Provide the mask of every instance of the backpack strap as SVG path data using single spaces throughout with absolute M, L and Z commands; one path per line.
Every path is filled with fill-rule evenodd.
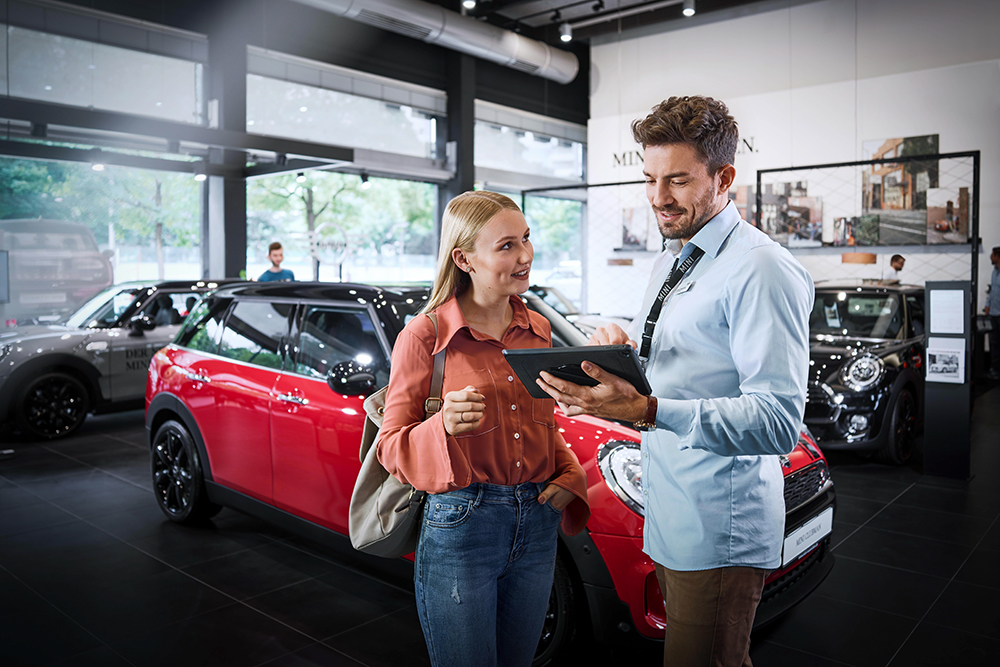
M 434 355 L 433 367 L 430 390 L 430 395 L 425 401 L 425 419 L 440 411 L 443 407 L 443 400 L 442 396 L 443 380 L 446 352 L 446 347 Z M 438 331 L 438 325 L 436 313 L 427 313 L 427 315 L 434 325 L 435 335 Z

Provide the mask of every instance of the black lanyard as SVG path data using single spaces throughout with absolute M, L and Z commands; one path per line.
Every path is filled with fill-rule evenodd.
M 640 351 L 640 358 L 645 365 L 649 355 L 653 333 L 664 303 L 667 297 L 688 271 L 692 269 L 704 254 L 703 250 L 696 246 L 691 254 L 678 267 L 679 257 L 675 262 L 651 307 L 650 311 L 645 323 Z

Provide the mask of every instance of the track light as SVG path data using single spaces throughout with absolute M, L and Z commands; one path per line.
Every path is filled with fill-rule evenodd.
M 599 0 L 593 5 L 592 9 L 595 13 L 599 12 L 603 10 L 605 6 L 604 4 L 604 0 Z
M 552 23 L 559 23 L 561 20 L 561 14 L 560 12 L 557 8 L 553 13 L 550 19 Z
M 296 182 L 301 184 L 305 182 L 306 180 L 306 176 L 304 172 L 298 172 L 297 176 L 296 177 Z
M 92 164 L 92 170 L 99 172 L 106 170 L 105 169 L 105 165 L 102 163 L 98 162 Z
M 361 181 L 361 189 L 366 190 L 370 189 L 372 184 L 369 180 L 368 173 L 363 171 L 360 175 Z
M 475 9 L 477 4 L 476 0 L 463 0 L 462 5 L 465 9 L 470 10 Z
M 695 4 L 695 0 L 684 0 L 683 5 L 682 14 L 686 17 L 690 17 L 695 15 L 696 11 Z
M 559 27 L 560 39 L 562 42 L 567 43 L 572 40 L 572 29 L 571 25 L 567 22 L 563 22 Z
M 207 176 L 205 168 L 205 165 L 203 161 L 199 161 L 194 164 L 194 180 L 197 182 L 202 182 L 206 180 Z

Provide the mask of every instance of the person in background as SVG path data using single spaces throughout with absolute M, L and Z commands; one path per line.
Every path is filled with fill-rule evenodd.
M 533 251 L 525 218 L 515 203 L 505 195 L 483 191 L 462 193 L 448 204 L 443 216 L 437 276 L 424 313 L 435 313 L 437 326 L 426 314 L 413 318 L 399 335 L 394 347 L 382 429 L 377 447 L 379 461 L 394 476 L 427 493 L 414 566 L 414 585 L 418 615 L 433 667 L 530 667 L 539 641 L 552 588 L 559 526 L 570 536 L 582 531 L 589 516 L 585 473 L 557 427 L 552 399 L 534 399 L 516 378 L 502 353 L 505 348 L 551 348 L 551 326 L 545 318 L 527 308 L 519 296 L 528 290 Z M 434 354 L 445 348 L 443 409 L 425 421 L 425 402 L 429 394 Z
M 286 269 L 282 269 L 280 265 L 283 260 L 283 248 L 280 242 L 275 241 L 269 245 L 268 259 L 272 262 L 272 266 L 260 275 L 258 281 L 262 282 L 279 281 L 295 281 L 293 271 Z
M 991 367 L 987 374 L 988 379 L 1000 380 L 1000 245 L 993 248 L 990 257 L 993 268 L 990 286 L 984 311 L 990 317 L 991 329 L 989 336 L 991 359 Z
M 884 270 L 882 276 L 882 280 L 886 282 L 900 283 L 900 274 L 905 264 L 905 259 L 902 255 L 894 254 L 891 258 L 889 267 Z
M 642 433 L 642 483 L 645 506 L 644 550 L 654 562 L 666 609 L 664 666 L 750 666 L 750 633 L 767 574 L 781 566 L 785 512 L 780 455 L 790 453 L 796 445 L 805 407 L 809 358 L 809 320 L 815 294 L 811 276 L 788 251 L 742 219 L 727 194 L 737 174 L 733 165 L 739 135 L 737 124 L 722 102 L 706 97 L 672 97 L 632 124 L 633 137 L 643 148 L 646 192 L 666 247 L 656 259 L 640 312 L 626 332 L 614 324 L 596 330 L 592 344 L 629 344 L 639 348 L 653 392 L 649 397 L 639 394 L 630 383 L 586 361 L 582 369 L 600 384 L 591 388 L 561 380 L 543 371 L 538 385 L 557 401 L 567 416 L 586 414 L 633 423 Z

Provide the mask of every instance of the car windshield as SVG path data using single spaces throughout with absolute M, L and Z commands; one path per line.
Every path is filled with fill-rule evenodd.
M 32 231 L 28 232 L 6 232 L 8 248 L 12 250 L 81 250 L 97 252 L 98 249 L 93 240 L 82 234 L 69 231 Z
M 899 335 L 903 321 L 898 294 L 877 294 L 846 291 L 817 291 L 814 307 L 810 320 L 810 335 L 828 335 L 840 337 L 872 338 L 877 339 L 895 339 Z
M 125 311 L 140 291 L 140 288 L 130 288 L 112 287 L 103 291 L 84 304 L 65 321 L 65 326 L 77 328 L 106 328 L 112 326 Z

